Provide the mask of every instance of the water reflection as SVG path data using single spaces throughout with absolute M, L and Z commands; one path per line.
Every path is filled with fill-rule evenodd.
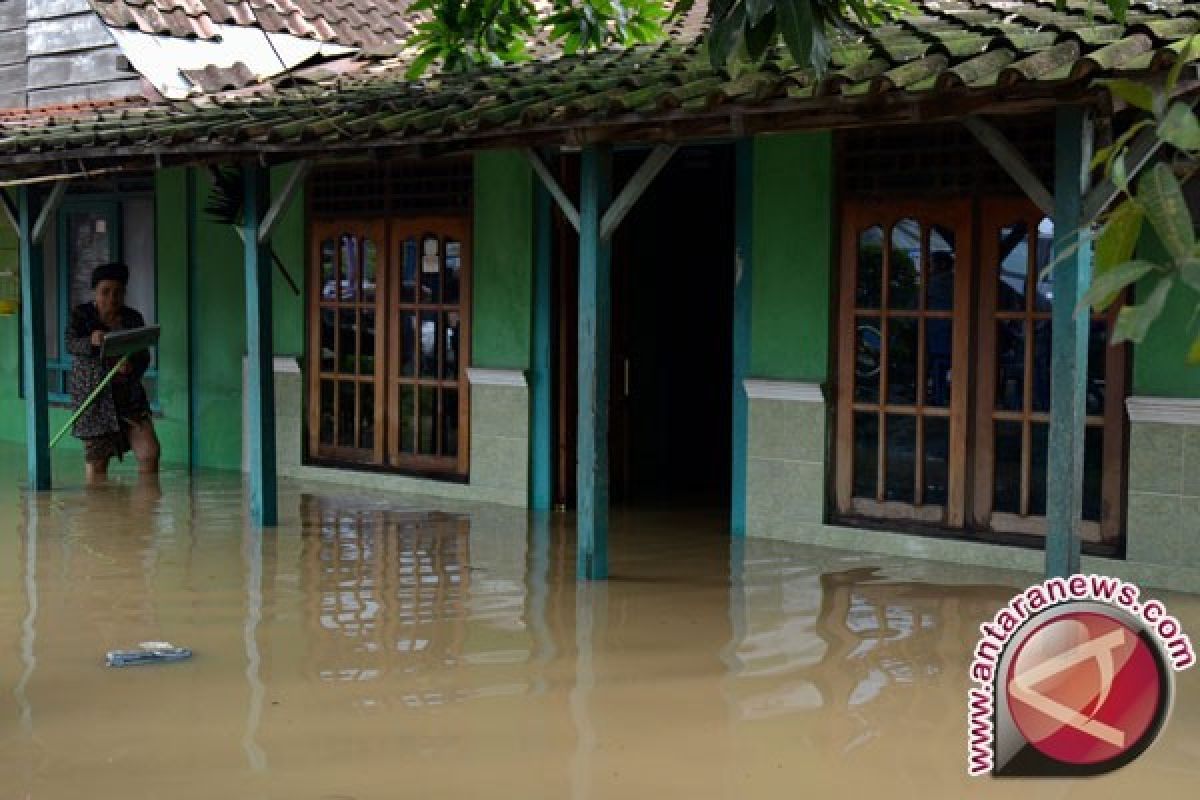
M 242 490 L 235 477 L 168 478 L 156 493 L 120 483 L 89 493 L 65 491 L 20 506 L 23 515 L 0 538 L 0 620 L 9 630 L 13 720 L 0 761 L 0 785 L 22 797 L 123 796 L 133 780 L 145 794 L 314 797 L 478 796 L 567 798 L 783 796 L 802 784 L 812 797 L 877 792 L 957 797 L 970 791 L 961 761 L 967 659 L 977 628 L 1025 577 L 725 536 L 722 520 L 698 514 L 643 512 L 614 514 L 610 581 L 575 584 L 573 535 L 567 517 L 474 506 L 436 512 L 431 506 L 320 493 L 285 493 L 278 533 L 247 533 Z M 1134 775 L 1142 787 L 1179 788 L 1198 777 L 1191 745 L 1200 729 L 1197 681 L 1183 675 L 1172 725 Z M 168 639 L 195 649 L 191 663 L 117 670 L 101 667 L 103 651 L 149 639 Z M 1200 603 L 1170 598 L 1184 624 L 1200 628 Z

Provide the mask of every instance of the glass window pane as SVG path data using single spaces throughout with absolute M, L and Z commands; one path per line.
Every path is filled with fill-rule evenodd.
M 357 312 L 352 309 L 339 309 L 338 354 L 338 372 L 345 374 L 355 374 L 356 370 L 357 341 L 356 330 L 356 318 Z
M 1035 303 L 1035 309 L 1039 311 L 1050 311 L 1053 298 L 1053 272 L 1044 272 L 1052 260 L 1054 226 L 1052 220 L 1044 217 L 1038 225 L 1037 238 L 1036 269 L 1035 278 L 1036 282 Z
M 921 261 L 922 239 L 920 225 L 915 219 L 903 219 L 892 228 L 891 241 L 891 258 L 889 268 L 889 307 L 895 309 L 917 309 L 921 290 L 921 279 L 922 265 Z
M 70 269 L 69 302 L 71 307 L 92 300 L 91 275 L 95 267 L 113 260 L 112 238 L 115 234 L 108 214 L 102 211 L 75 211 L 67 214 L 67 263 Z
M 915 404 L 917 396 L 918 336 L 918 322 L 916 318 L 892 317 L 888 324 L 888 402 L 896 404 Z
M 410 377 L 415 375 L 416 317 L 415 312 L 404 312 L 400 314 L 401 336 L 400 367 L 400 376 Z
M 1029 511 L 1030 515 L 1044 516 L 1046 512 L 1048 443 L 1048 425 L 1041 423 L 1032 423 L 1031 438 L 1030 491 Z
M 459 417 L 458 398 L 459 393 L 457 389 L 446 389 L 441 392 L 442 400 L 441 447 L 442 454 L 448 456 L 456 456 L 458 448 L 458 421 Z
M 928 406 L 948 407 L 950 402 L 953 360 L 953 322 L 948 319 L 927 319 L 924 323 L 926 327 L 925 347 L 926 351 L 925 402 Z
M 416 303 L 417 266 L 418 260 L 418 244 L 415 238 L 409 237 L 402 244 L 402 277 L 400 298 L 402 303 Z
M 859 317 L 857 321 L 857 340 L 855 358 L 855 379 L 854 398 L 856 402 L 878 403 L 879 399 L 879 386 L 881 367 L 881 338 L 880 319 L 876 317 Z
M 419 387 L 419 434 L 418 453 L 422 455 L 436 455 L 435 447 L 437 442 L 436 427 L 438 412 L 437 402 L 437 390 L 433 387 Z
M 412 385 L 401 385 L 400 390 L 400 431 L 399 436 L 401 453 L 413 453 L 415 449 L 415 423 L 416 401 L 416 388 Z
M 358 238 L 351 234 L 345 233 L 341 237 L 341 288 L 340 297 L 344 300 L 356 300 L 358 296 L 358 288 L 360 277 L 360 244 Z
M 926 417 L 923 422 L 924 432 L 924 452 L 923 501 L 925 505 L 945 505 L 947 501 L 949 443 L 949 419 L 942 417 Z
M 336 368 L 336 349 L 335 336 L 336 332 L 335 311 L 332 309 L 322 308 L 320 315 L 320 370 L 326 372 L 333 372 Z
M 367 382 L 359 385 L 359 400 L 360 404 L 359 417 L 359 447 L 365 449 L 374 449 L 375 424 L 374 383 Z
M 1028 228 L 1022 221 L 1014 225 L 1002 228 L 999 234 L 999 266 L 996 301 L 996 309 L 1001 310 L 1019 311 L 1026 309 L 1026 299 L 1029 265 L 1028 240 Z
M 438 378 L 438 312 L 421 312 L 420 319 L 420 378 Z
M 337 280 L 335 243 L 331 238 L 321 242 L 321 295 L 323 300 L 332 301 L 337 300 Z
M 881 227 L 873 226 L 860 234 L 859 241 L 858 266 L 856 297 L 856 307 L 866 309 L 880 309 L 881 297 L 882 263 L 883 232 Z
M 378 268 L 378 257 L 376 243 L 370 240 L 364 240 L 363 247 L 364 251 L 361 299 L 366 302 L 375 302 L 376 294 Z
M 330 445 L 334 444 L 335 415 L 334 386 L 333 380 L 322 380 L 320 391 L 320 411 L 319 440 L 321 444 Z
M 876 495 L 877 481 L 877 463 L 879 430 L 877 413 L 854 413 L 853 496 L 874 499 Z
M 371 309 L 365 309 L 360 312 L 361 329 L 360 333 L 359 356 L 359 374 L 371 376 L 375 374 L 375 350 L 376 312 Z
M 425 237 L 422 241 L 421 266 L 421 296 L 419 302 L 424 303 L 441 303 L 441 266 L 442 262 L 441 243 L 438 237 L 430 235 Z
M 1103 477 L 1103 455 L 1104 433 L 1102 426 L 1087 426 L 1085 434 L 1084 472 L 1083 508 L 1082 515 L 1085 520 L 1101 521 L 1103 505 L 1102 481 Z
M 885 500 L 909 503 L 914 502 L 916 450 L 916 416 L 900 415 L 887 415 L 886 424 Z
M 442 339 L 443 343 L 442 366 L 442 376 L 446 379 L 457 379 L 459 366 L 460 330 L 459 326 L 460 316 L 458 312 L 445 312 L 443 318 Z
M 447 304 L 456 304 L 460 302 L 461 292 L 460 288 L 461 282 L 462 246 L 460 242 L 447 239 L 446 244 L 444 297 L 443 302 Z
M 1104 413 L 1106 390 L 1105 372 L 1108 343 L 1107 330 L 1108 326 L 1106 320 L 1091 320 L 1088 350 L 1088 366 L 1086 396 L 1086 413 L 1090 415 L 1100 415 Z
M 356 425 L 355 414 L 355 383 L 351 381 L 339 381 L 338 386 L 338 415 L 337 442 L 338 446 L 354 447 Z
M 1043 319 L 1033 321 L 1034 338 L 1033 343 L 1034 347 L 1032 369 L 1033 370 L 1031 391 L 1032 409 L 1039 412 L 1050 411 L 1052 344 L 1052 324 L 1050 320 Z
M 956 258 L 956 236 L 954 231 L 947 227 L 934 224 L 930 230 L 929 249 L 930 262 L 927 283 L 926 307 L 931 310 L 952 310 L 954 305 L 954 289 Z
M 994 423 L 994 484 L 993 511 L 1016 514 L 1020 512 L 1021 482 L 1022 422 L 999 421 Z
M 996 322 L 996 390 L 995 405 L 998 410 L 1021 410 L 1024 404 L 1025 322 L 1018 320 L 1008 320 Z

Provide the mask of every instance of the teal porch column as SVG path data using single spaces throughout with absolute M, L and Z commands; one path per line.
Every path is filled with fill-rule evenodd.
M 37 490 L 49 490 L 52 485 L 47 408 L 43 252 L 40 240 L 34 240 L 34 221 L 38 214 L 37 204 L 28 186 L 18 188 L 19 262 L 21 289 L 21 326 L 27 437 L 27 466 L 29 486 Z
M 746 536 L 746 507 L 749 409 L 745 386 L 749 371 L 752 329 L 751 298 L 753 211 L 753 140 L 743 138 L 735 146 L 735 269 L 732 316 L 732 433 L 731 498 L 731 535 Z
M 530 396 L 530 486 L 529 506 L 531 511 L 545 511 L 550 509 L 552 502 L 552 420 L 553 410 L 552 337 L 552 199 L 543 185 L 539 182 L 535 186 L 534 205 L 534 249 L 532 329 L 531 333 L 532 347 L 529 378 Z
M 1091 280 L 1091 247 L 1082 209 L 1091 156 L 1092 126 L 1086 109 L 1060 106 L 1056 114 L 1056 139 L 1054 208 L 1054 292 L 1052 304 L 1052 363 L 1047 500 L 1048 529 L 1045 567 L 1046 577 L 1065 576 L 1078 572 L 1080 567 L 1082 499 L 1089 315 L 1074 313 Z
M 597 145 L 584 148 L 581 159 L 580 239 L 578 305 L 577 549 L 577 576 L 581 579 L 601 580 L 607 578 L 608 566 L 607 540 L 609 502 L 607 437 L 610 371 L 611 251 L 610 241 L 601 235 L 601 218 L 609 204 L 612 175 L 612 156 L 609 146 Z
M 251 519 L 255 525 L 266 527 L 277 525 L 277 495 L 273 372 L 271 262 L 268 249 L 260 240 L 260 231 L 270 195 L 269 172 L 255 164 L 244 167 L 243 235 L 246 312 L 248 416 L 244 424 L 244 435 L 248 438 Z

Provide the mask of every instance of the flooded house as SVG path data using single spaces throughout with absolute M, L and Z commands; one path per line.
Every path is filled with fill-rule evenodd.
M 707 24 L 705 3 L 670 21 L 666 42 L 567 58 L 546 47 L 519 66 L 408 79 L 414 18 L 401 3 L 140 3 L 133 0 L 3 0 L 0 4 L 0 185 L 5 186 L 0 261 L 9 313 L 0 323 L 0 438 L 27 446 L 30 485 L 52 487 L 47 439 L 69 416 L 63 325 L 95 265 L 118 257 L 131 265 L 130 302 L 163 327 L 148 379 L 165 464 L 247 472 L 255 524 L 275 525 L 279 480 L 304 480 L 566 513 L 576 522 L 580 577 L 606 577 L 609 506 L 705 512 L 734 537 L 778 539 L 872 552 L 1036 570 L 1100 570 L 1172 588 L 1200 589 L 1200 373 L 1184 365 L 1189 308 L 1177 298 L 1139 346 L 1109 346 L 1112 314 L 1074 314 L 1091 266 L 1081 224 L 1117 192 L 1087 169 L 1093 144 L 1111 141 L 1134 117 L 1099 81 L 1116 75 L 1159 82 L 1200 25 L 1192 3 L 1133 4 L 1123 24 L 1090 2 L 920 0 L 905 17 L 837 39 L 830 70 L 820 76 L 780 51 L 736 74 L 709 66 L 699 42 Z

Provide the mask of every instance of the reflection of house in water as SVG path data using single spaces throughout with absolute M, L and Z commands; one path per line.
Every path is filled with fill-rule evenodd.
M 421 673 L 440 671 L 461 661 L 467 622 L 466 600 L 470 582 L 469 557 L 469 519 L 441 513 L 410 513 L 370 509 L 346 511 L 312 497 L 302 498 L 302 514 L 308 520 L 320 520 L 316 530 L 306 535 L 301 552 L 303 589 L 308 605 L 305 624 L 314 633 L 308 640 L 310 662 L 323 682 L 372 681 L 400 672 L 417 677 L 418 683 L 402 697 L 408 706 L 447 701 L 435 687 L 420 682 Z

